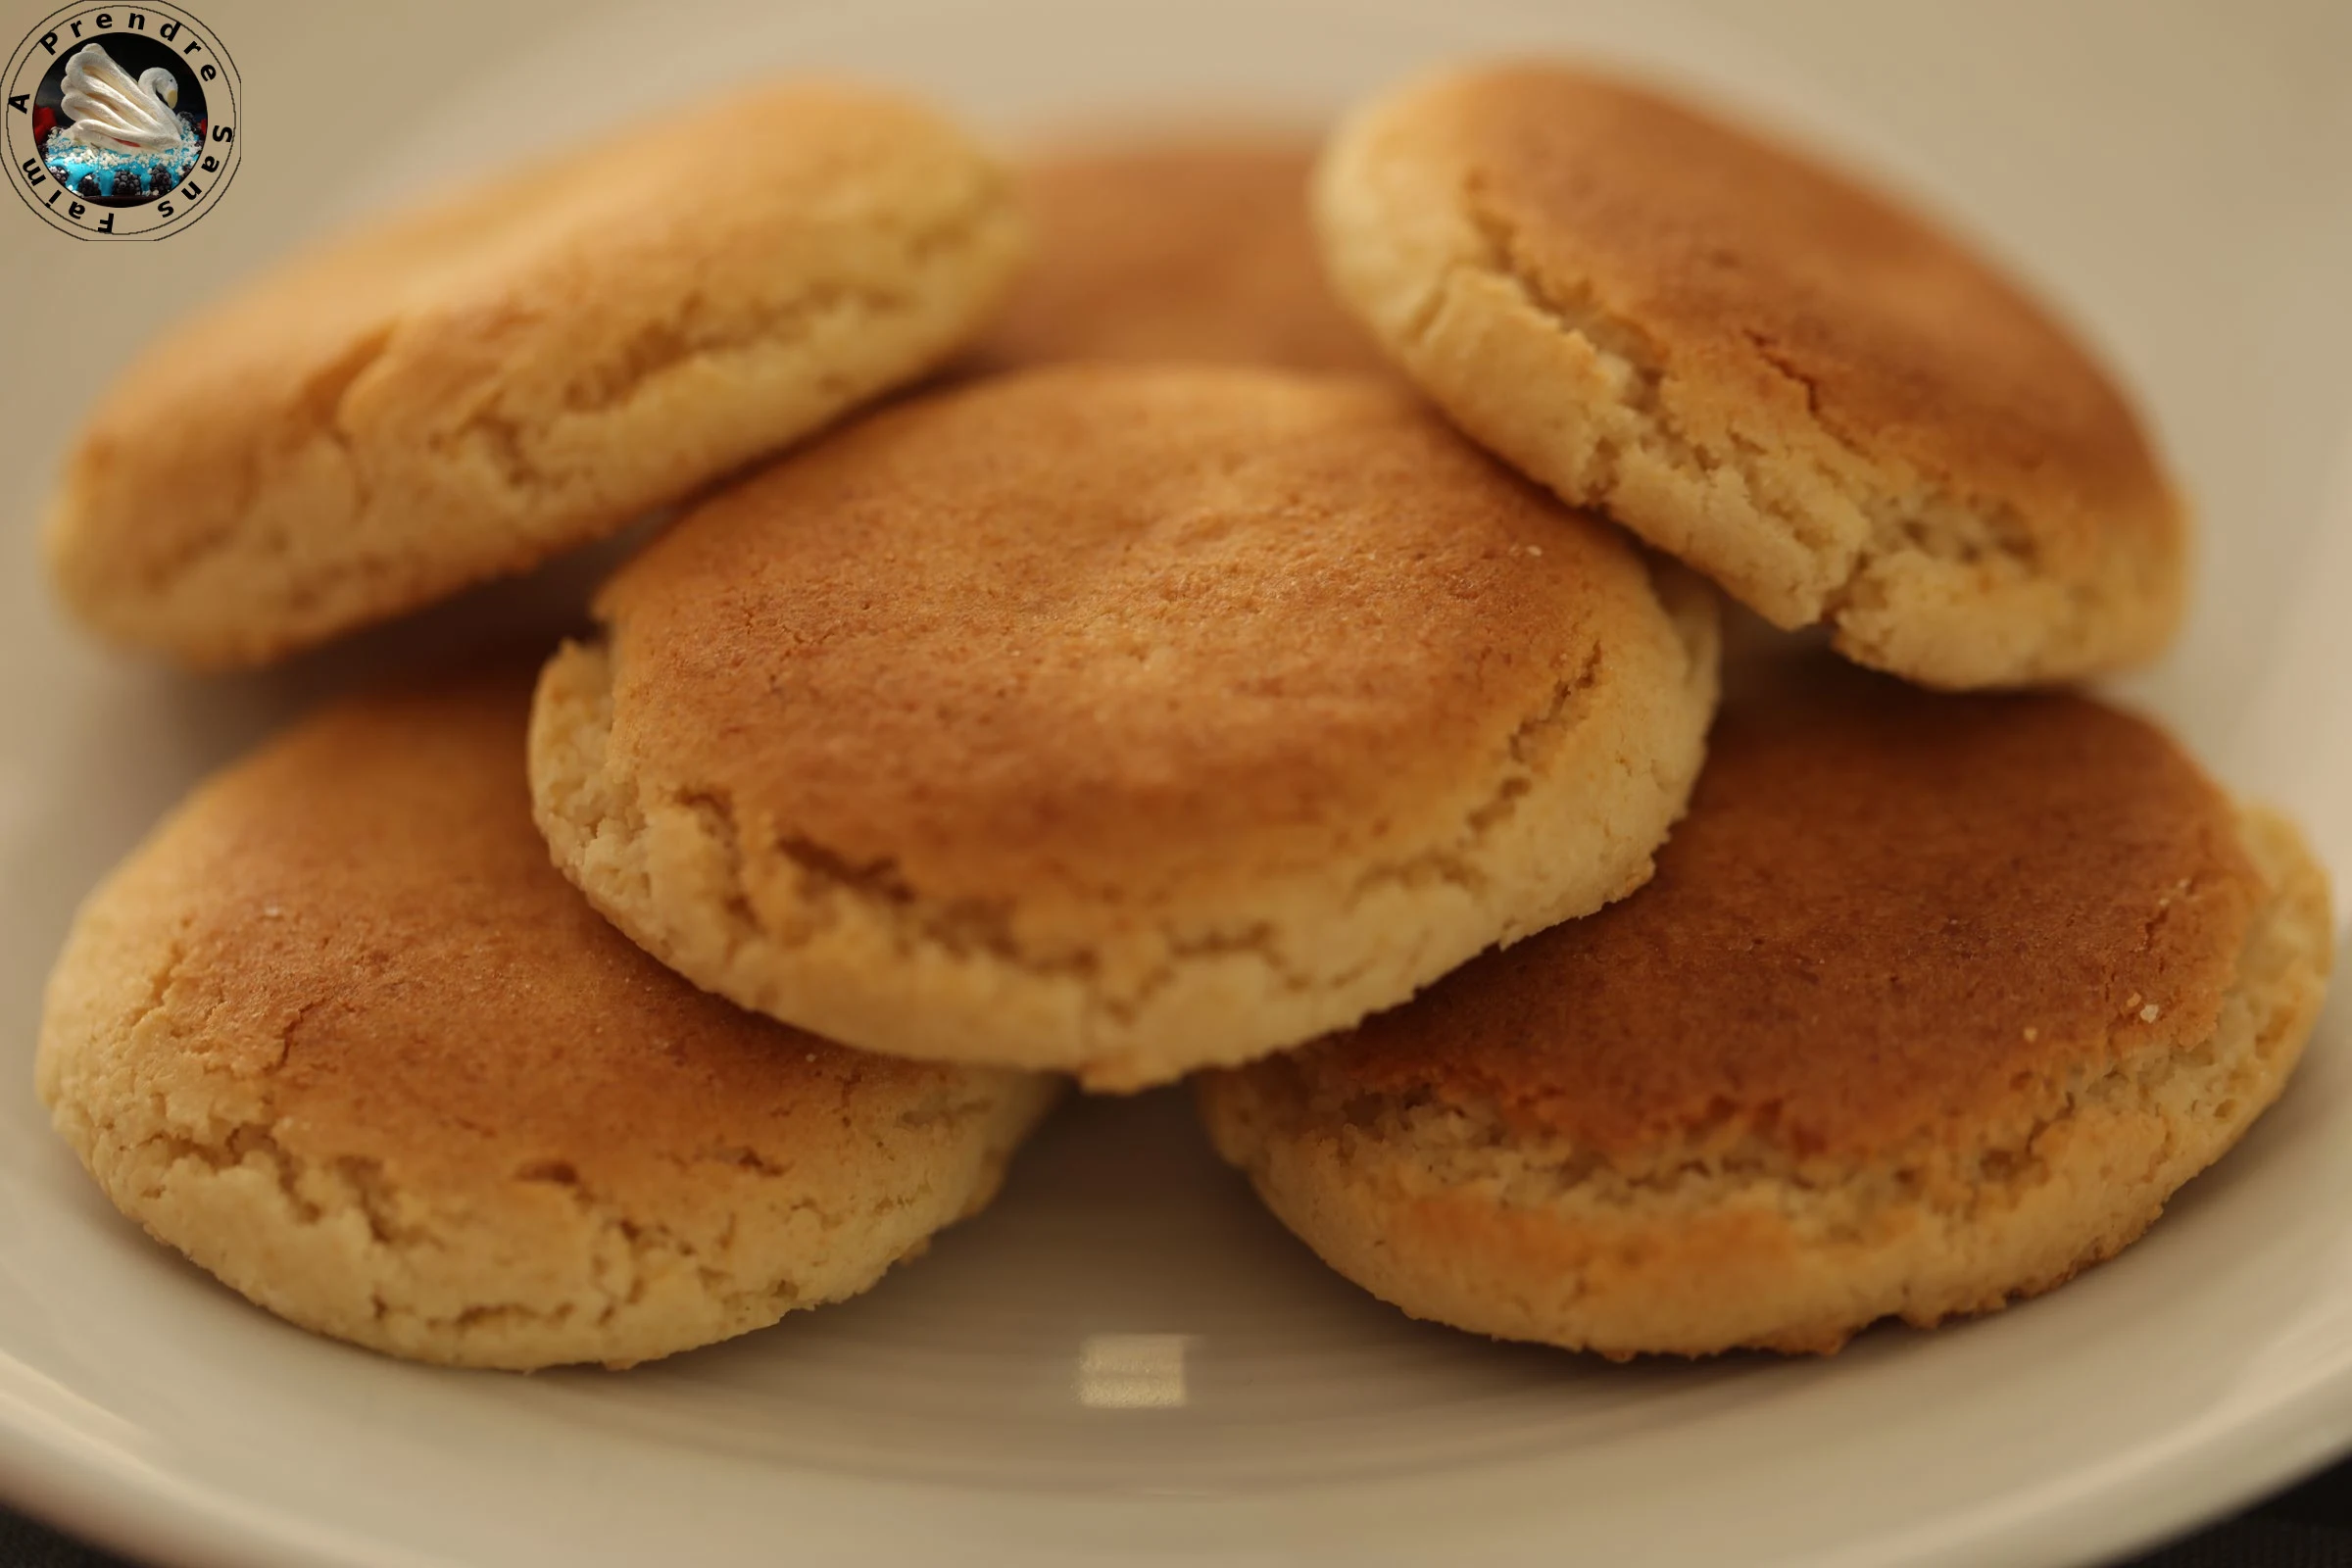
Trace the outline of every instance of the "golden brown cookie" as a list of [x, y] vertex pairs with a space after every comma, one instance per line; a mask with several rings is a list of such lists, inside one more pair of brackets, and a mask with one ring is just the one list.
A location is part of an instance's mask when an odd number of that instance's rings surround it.
[[1316, 221], [1337, 287], [1405, 371], [1474, 437], [1570, 501], [1603, 510], [1784, 627], [1827, 621], [1846, 656], [1935, 687], [1975, 688], [2064, 680], [2142, 661], [2161, 651], [2180, 617], [2186, 572], [2183, 511], [2136, 416], [2087, 351], [1990, 264], [1945, 232], [1838, 172], [1646, 90], [1556, 64], [1459, 71], [1386, 95], [1352, 117], [1330, 145], [1316, 178]]
[[258, 1303], [303, 1326], [408, 1358], [495, 1368], [645, 1360], [760, 1328], [790, 1310], [854, 1296], [995, 1193], [1010, 1152], [1049, 1103], [1052, 1081], [1022, 1074], [906, 1063], [858, 1054], [744, 1012], [671, 975], [609, 926], [548, 862], [521, 778], [527, 685], [517, 676], [343, 703], [203, 786], [83, 906], [49, 985], [37, 1085], [60, 1130], [122, 1211]]
[[1032, 369], [899, 407], [708, 502], [619, 571], [598, 599], [605, 639], [563, 651], [542, 676], [530, 744], [536, 811], [559, 862], [620, 926], [697, 984], [833, 1038], [903, 1055], [1075, 1070], [1096, 1087], [1131, 1088], [1294, 1044], [1396, 1002], [1483, 948], [1588, 910], [1640, 885], [1697, 770], [1716, 685], [1710, 591], [1509, 474], [1391, 385], [1256, 368], [1094, 367]]
[[1282, 1219], [1340, 1272], [1413, 1314], [1480, 1332], [1623, 1355], [1752, 1348], [1825, 1352], [1886, 1315], [1928, 1325], [2049, 1289], [2137, 1238], [2176, 1189], [2226, 1152], [2281, 1089], [2314, 1023], [2330, 958], [2326, 881], [2293, 828], [2275, 814], [2233, 806], [2160, 731], [2079, 696], [1937, 698], [1859, 674], [1727, 707], [1690, 812], [1636, 897], [1468, 965], [1412, 1003], [1297, 1053], [1204, 1080], [1200, 1102], [1215, 1141]]
[[961, 132], [914, 103], [857, 87], [806, 84], [763, 89], [620, 132], [610, 140], [339, 237], [294, 258], [154, 345], [99, 402], [68, 460], [47, 526], [51, 571], [70, 606], [102, 635], [201, 666], [255, 665], [593, 540], [931, 368], [974, 337], [1006, 293], [1025, 243], [1007, 181]]
[[1386, 373], [1386, 363], [1364, 331], [1336, 304], [1323, 273], [1307, 220], [1306, 191], [1317, 143], [1310, 137], [1264, 134], [1132, 136], [1091, 150], [1043, 155], [1021, 171], [1020, 189], [1038, 243], [1038, 260], [974, 361], [976, 368], [994, 370], [1057, 361], [1088, 359], [1259, 364], [1308, 370]]

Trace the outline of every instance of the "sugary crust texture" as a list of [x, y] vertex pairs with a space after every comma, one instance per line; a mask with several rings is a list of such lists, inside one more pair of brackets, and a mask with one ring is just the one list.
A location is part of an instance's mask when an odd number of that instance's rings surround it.
[[1697, 1136], [1729, 1149], [1757, 1136], [1831, 1161], [1871, 1158], [1939, 1124], [1966, 1143], [2053, 1114], [2073, 1075], [2121, 1052], [2184, 1049], [2213, 1031], [2260, 888], [2230, 803], [2167, 735], [2141, 719], [2074, 694], [1934, 697], [1816, 654], [1793, 661], [1777, 692], [1735, 670], [1742, 695], [1716, 722], [1705, 776], [1642, 896], [1474, 961], [1407, 1007], [1367, 1020], [1343, 1046], [1346, 1077], [1360, 1090], [1493, 1105], [1515, 1132], [1568, 1140], [1597, 1157], [1638, 1164]]
[[1081, 152], [1041, 154], [1020, 170], [1019, 189], [1037, 240], [1037, 264], [1024, 277], [1004, 317], [972, 358], [972, 368], [987, 371], [1078, 359], [1263, 364], [1312, 371], [1387, 374], [1387, 360], [1331, 295], [1308, 223], [1306, 194], [1317, 139], [1270, 132], [1131, 135]]
[[601, 599], [609, 639], [564, 650], [543, 673], [530, 740], [533, 798], [557, 861], [615, 922], [674, 968], [738, 1003], [872, 1051], [1074, 1071], [1094, 1088], [1131, 1089], [1292, 1044], [1394, 1003], [1481, 949], [1587, 911], [1641, 885], [1697, 772], [1716, 687], [1715, 606], [1709, 589], [1519, 483], [1393, 388], [1258, 370], [1085, 368], [1030, 371], [897, 410], [707, 505], [621, 572]]
[[915, 104], [860, 88], [806, 84], [763, 89], [623, 132], [608, 142], [340, 237], [297, 257], [154, 345], [100, 400], [68, 459], [47, 523], [48, 564], [65, 600], [101, 635], [201, 667], [254, 666], [596, 539], [943, 362], [980, 331], [1008, 291], [1027, 245], [1007, 178], [959, 131]]
[[570, 1362], [636, 1363], [765, 1326], [790, 1310], [854, 1296], [995, 1194], [1012, 1150], [1052, 1100], [1051, 1079], [874, 1059], [742, 1012], [667, 973], [606, 924], [547, 862], [520, 782], [526, 682], [515, 678], [343, 704], [203, 787], [85, 903], [48, 987], [36, 1080], [57, 1127], [122, 1212], [258, 1303], [304, 1327], [407, 1358], [518, 1370]]
[[2086, 352], [2009, 282], [1956, 240], [1833, 172], [1647, 92], [1559, 66], [1455, 72], [1384, 96], [1353, 116], [1329, 145], [1315, 182], [1315, 220], [1334, 285], [1403, 369], [1473, 437], [1572, 502], [1601, 509], [1785, 628], [1826, 621], [1846, 657], [1943, 689], [2063, 681], [2152, 658], [2170, 640], [2185, 597], [2186, 529], [2181, 507], [2132, 410]]
[[2030, 1115], [1987, 1110], [1855, 1153], [1821, 1155], [1768, 1126], [1730, 1140], [1704, 1128], [1609, 1156], [1558, 1135], [1528, 1131], [1491, 1103], [1369, 1089], [1313, 1050], [1202, 1079], [1200, 1104], [1220, 1153], [1247, 1172], [1271, 1210], [1341, 1273], [1413, 1315], [1502, 1338], [1538, 1341], [1621, 1358], [1642, 1353], [1706, 1354], [1738, 1348], [1828, 1353], [1882, 1317], [1928, 1326], [2049, 1290], [2137, 1239], [2179, 1187], [2222, 1156], [2281, 1090], [2315, 1023], [2331, 958], [2326, 878], [2290, 823], [2257, 808], [2239, 818], [2261, 892], [2209, 1032], [2083, 1043], [2053, 1099], [2030, 1079], [2010, 1098], [2037, 1102]]

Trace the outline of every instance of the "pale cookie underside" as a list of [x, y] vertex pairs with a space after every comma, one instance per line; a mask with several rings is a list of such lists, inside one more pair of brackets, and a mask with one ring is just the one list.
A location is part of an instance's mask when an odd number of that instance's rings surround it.
[[1923, 1142], [1919, 1169], [1889, 1158], [1826, 1185], [1816, 1171], [1796, 1181], [1784, 1156], [1695, 1157], [1670, 1175], [1630, 1178], [1570, 1149], [1513, 1139], [1493, 1116], [1455, 1106], [1348, 1096], [1344, 1084], [1298, 1085], [1281, 1060], [1205, 1081], [1201, 1108], [1222, 1154], [1246, 1171], [1270, 1209], [1338, 1271], [1412, 1315], [1501, 1338], [1536, 1341], [1621, 1357], [1643, 1353], [1705, 1354], [1742, 1347], [1826, 1353], [1885, 1316], [1926, 1326], [2046, 1291], [2126, 1247], [2156, 1219], [2173, 1191], [2223, 1155], [2282, 1088], [2317, 1018], [2330, 957], [2326, 880], [2292, 826], [2261, 809], [2240, 816], [2247, 848], [2268, 884], [2214, 1036], [2188, 1049], [2125, 1059], [2078, 1085], [2064, 1113], [2033, 1128], [2019, 1147], [1944, 1152]]
[[1091, 1089], [1128, 1091], [1290, 1046], [1397, 1003], [1477, 952], [1591, 910], [1639, 887], [1696, 778], [1716, 696], [1715, 602], [1703, 586], [1670, 570], [1658, 578], [1674, 630], [1651, 645], [1613, 650], [1599, 677], [1564, 688], [1489, 760], [1494, 786], [1446, 842], [1390, 847], [1388, 859], [1270, 875], [1231, 906], [1152, 906], [1147, 889], [1127, 908], [1104, 908], [1094, 949], [1045, 959], [1024, 951], [1004, 913], [924, 900], [919, 890], [871, 884], [808, 848], [739, 821], [694, 781], [643, 776], [611, 754], [612, 664], [605, 647], [567, 646], [544, 671], [531, 725], [530, 767], [536, 815], [559, 864], [618, 926], [672, 968], [739, 1004], [857, 1047], [905, 1056], [1073, 1072]]
[[[488, 213], [471, 252], [424, 214], [414, 221], [416, 265], [388, 274], [357, 242], [270, 280], [160, 345], [107, 395], [69, 465], [46, 526], [50, 567], [64, 597], [95, 631], [203, 668], [257, 665], [595, 540], [942, 364], [981, 329], [1009, 289], [1027, 241], [1004, 179], [948, 128], [901, 109], [897, 144], [871, 172], [907, 188], [860, 215], [809, 188], [765, 217], [747, 209], [695, 229], [665, 212], [611, 211], [612, 192], [579, 194], [560, 228], [578, 231], [578, 256], [513, 242]], [[566, 168], [546, 180], [584, 183]]]
[[2169, 494], [2114, 529], [2061, 501], [1962, 493], [1889, 454], [1862, 452], [1809, 413], [1811, 390], [1792, 381], [1769, 399], [1673, 370], [1641, 322], [1613, 316], [1589, 289], [1546, 288], [1513, 256], [1514, 236], [1484, 218], [1458, 165], [1417, 143], [1409, 111], [1375, 109], [1344, 129], [1328, 149], [1315, 183], [1316, 220], [1334, 285], [1407, 373], [1470, 435], [1567, 501], [1607, 513], [1784, 628], [1826, 622], [1846, 657], [1936, 688], [1974, 689], [2067, 679], [2136, 662], [2159, 653], [2179, 620], [2186, 588], [2180, 514]]

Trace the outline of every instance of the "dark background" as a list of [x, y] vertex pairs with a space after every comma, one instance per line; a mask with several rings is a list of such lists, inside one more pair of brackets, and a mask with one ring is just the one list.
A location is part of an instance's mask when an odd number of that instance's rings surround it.
[[[2132, 1568], [2352, 1568], [2352, 1461], [2348, 1461], [2240, 1515], [2140, 1558], [2128, 1559]], [[20, 1568], [131, 1568], [123, 1560], [84, 1547], [13, 1514], [0, 1510], [0, 1564]], [[691, 1560], [691, 1543], [681, 1543], [682, 1560]], [[1700, 1568], [1737, 1568], [1727, 1563]]]

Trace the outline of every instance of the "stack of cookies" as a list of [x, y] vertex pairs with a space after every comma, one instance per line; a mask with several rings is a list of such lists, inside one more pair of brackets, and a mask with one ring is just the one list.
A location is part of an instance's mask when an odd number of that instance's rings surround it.
[[[399, 677], [321, 712], [203, 787], [85, 903], [50, 984], [37, 1077], [58, 1128], [123, 1212], [259, 1303], [301, 1325], [404, 1356], [500, 1368], [652, 1359], [856, 1294], [986, 1200], [1062, 1086], [1117, 1094], [1194, 1076], [1207, 1133], [1279, 1217], [1339, 1271], [1418, 1317], [1611, 1355], [1830, 1349], [1884, 1316], [1930, 1324], [2051, 1287], [2130, 1242], [2280, 1093], [2316, 1016], [2329, 955], [2325, 879], [2291, 824], [2226, 795], [2155, 726], [2065, 687], [2160, 653], [2185, 593], [2182, 509], [2130, 406], [2062, 328], [1952, 237], [1798, 154], [1583, 69], [1542, 63], [1454, 72], [1378, 98], [1317, 149], [1278, 137], [1163, 137], [1042, 158], [1014, 178], [932, 111], [868, 89], [792, 85], [665, 122], [313, 251], [158, 345], [100, 405], [68, 464], [47, 538], [58, 588], [96, 632], [202, 668], [258, 666], [677, 510], [595, 596], [592, 630], [519, 660]], [[742, 198], [714, 205], [675, 171], [725, 145]]]

